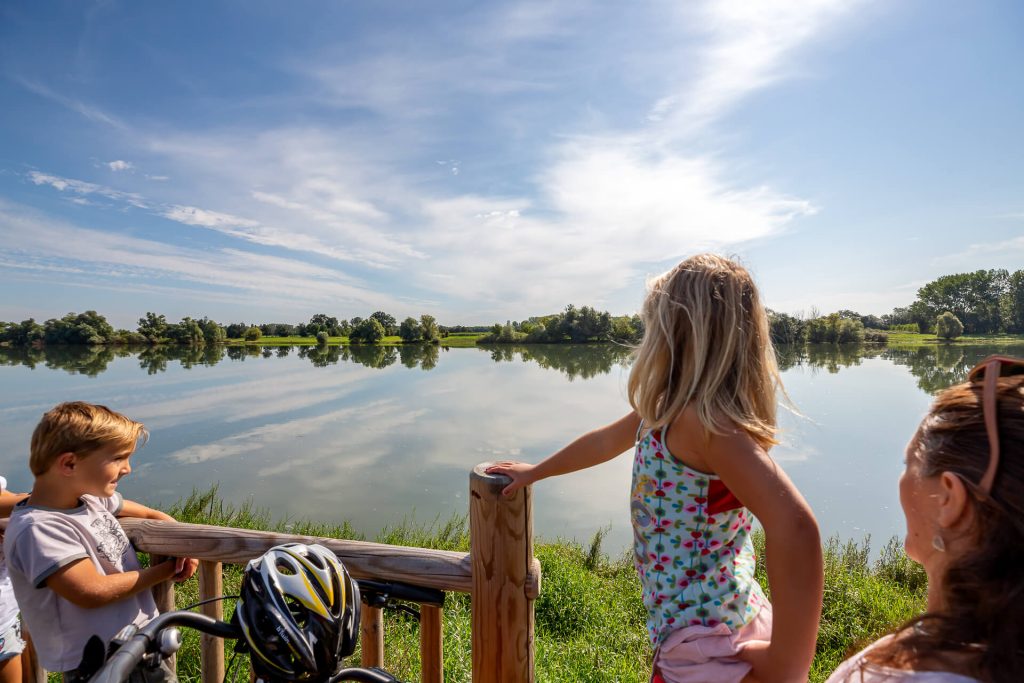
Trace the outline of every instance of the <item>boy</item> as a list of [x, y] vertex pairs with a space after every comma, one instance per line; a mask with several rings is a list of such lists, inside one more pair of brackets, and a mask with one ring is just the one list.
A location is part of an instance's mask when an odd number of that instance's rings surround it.
[[[199, 562], [189, 559], [172, 559], [142, 570], [134, 549], [114, 517], [135, 517], [173, 521], [167, 514], [124, 499], [115, 491], [119, 480], [131, 471], [129, 460], [139, 441], [148, 435], [143, 425], [105, 407], [82, 402], [62, 403], [45, 414], [32, 435], [29, 465], [36, 479], [29, 498], [15, 506], [6, 534], [4, 550], [17, 601], [44, 668], [69, 674], [80, 664], [84, 646], [92, 634], [106, 641], [128, 623], [144, 624], [158, 614], [149, 588], [166, 580], [184, 581], [194, 573]], [[161, 669], [149, 680], [174, 679], [169, 670]]]

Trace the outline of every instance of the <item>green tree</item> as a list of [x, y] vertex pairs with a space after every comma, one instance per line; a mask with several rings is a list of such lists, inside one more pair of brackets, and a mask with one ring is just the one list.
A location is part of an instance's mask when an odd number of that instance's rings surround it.
[[361, 343], [372, 344], [381, 340], [385, 335], [385, 329], [378, 319], [371, 317], [360, 322], [352, 331], [350, 335], [350, 341], [354, 343]]
[[244, 332], [243, 339], [246, 341], [258, 341], [262, 336], [262, 332], [259, 327], [251, 326]]
[[106, 343], [114, 338], [115, 332], [112, 326], [106, 321], [105, 317], [92, 310], [80, 314], [70, 313], [59, 319], [51, 319], [44, 323], [44, 343], [57, 345], [68, 344], [82, 344], [97, 345]]
[[440, 333], [438, 325], [435, 318], [430, 315], [425, 314], [420, 316], [420, 323], [422, 338], [424, 341], [431, 342], [437, 342], [440, 338]]
[[204, 343], [208, 345], [213, 345], [223, 343], [226, 337], [225, 329], [216, 322], [208, 318], [204, 317], [198, 324], [203, 333]]
[[397, 322], [394, 317], [382, 311], [375, 311], [370, 317], [373, 319], [377, 320], [385, 331], [385, 336], [392, 336], [397, 334]]
[[144, 317], [140, 318], [138, 321], [137, 331], [146, 337], [152, 342], [156, 342], [162, 339], [166, 336], [168, 325], [165, 315], [158, 315], [152, 312], [147, 312]]
[[326, 346], [328, 343], [328, 332], [321, 330], [316, 335], [317, 344], [320, 346]]
[[964, 326], [962, 323], [953, 313], [946, 311], [937, 317], [936, 324], [936, 335], [942, 339], [951, 340], [959, 337], [963, 334]]
[[407, 317], [401, 324], [399, 328], [398, 333], [403, 342], [409, 343], [422, 341], [422, 328], [419, 322], [415, 318]]
[[203, 346], [205, 342], [203, 331], [198, 322], [191, 318], [186, 316], [179, 323], [168, 328], [168, 337], [177, 343], [183, 345], [193, 347]]
[[1012, 333], [1024, 333], [1024, 270], [1019, 270], [1008, 276], [1006, 290], [1000, 300], [1000, 314], [1005, 330]]

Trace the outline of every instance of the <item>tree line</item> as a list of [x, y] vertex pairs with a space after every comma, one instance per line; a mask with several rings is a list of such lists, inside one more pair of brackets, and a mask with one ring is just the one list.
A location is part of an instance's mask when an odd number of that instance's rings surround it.
[[952, 339], [964, 334], [1024, 334], [1024, 269], [1011, 273], [1003, 268], [941, 276], [919, 288], [915, 301], [905, 307], [895, 307], [891, 313], [882, 316], [862, 315], [852, 310], [842, 310], [823, 316], [814, 312], [807, 317], [769, 311], [772, 338], [777, 343], [812, 343], [885, 342], [889, 332], [933, 333], [941, 338]]
[[119, 345], [153, 345], [174, 344], [191, 347], [211, 346], [230, 340], [257, 341], [265, 336], [286, 337], [311, 337], [324, 346], [330, 337], [347, 337], [351, 343], [377, 343], [387, 336], [399, 336], [404, 343], [421, 342], [436, 343], [448, 333], [431, 315], [422, 315], [419, 319], [408, 317], [399, 324], [393, 316], [382, 311], [375, 312], [366, 318], [339, 319], [322, 313], [312, 316], [309, 322], [296, 325], [281, 323], [250, 324], [243, 322], [224, 325], [205, 317], [198, 319], [186, 316], [176, 323], [169, 322], [165, 315], [148, 312], [139, 319], [135, 330], [116, 329], [98, 312], [91, 310], [82, 313], [72, 313], [40, 323], [31, 318], [18, 322], [0, 322], [0, 343], [10, 346]]
[[[186, 317], [174, 324], [164, 316], [149, 311], [139, 320], [136, 330], [115, 330], [103, 316], [92, 310], [38, 322], [33, 319], [0, 323], [0, 344], [11, 346], [137, 344], [175, 344], [197, 348], [236, 339], [256, 342], [263, 337], [313, 337], [322, 346], [331, 338], [346, 337], [353, 343], [374, 344], [391, 335], [407, 343], [436, 342], [454, 332], [487, 332], [479, 341], [486, 343], [580, 343], [601, 342], [638, 343], [645, 329], [640, 315], [618, 316], [587, 306], [570, 305], [558, 313], [484, 327], [440, 326], [433, 316], [408, 317], [400, 323], [384, 310], [346, 320], [320, 313], [297, 325], [282, 323], [249, 324], [244, 322], [222, 325], [210, 319]], [[820, 316], [815, 310], [808, 316], [769, 311], [771, 336], [777, 344], [885, 342], [889, 332], [935, 333], [943, 338], [955, 338], [961, 334], [1024, 333], [1024, 270], [993, 269], [942, 276], [919, 288], [915, 301], [884, 316], [866, 315], [847, 309]]]

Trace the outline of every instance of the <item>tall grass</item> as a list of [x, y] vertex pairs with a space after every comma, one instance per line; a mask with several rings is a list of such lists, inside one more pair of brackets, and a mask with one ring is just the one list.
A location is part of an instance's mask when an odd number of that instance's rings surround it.
[[[629, 552], [610, 558], [601, 547], [608, 529], [599, 529], [587, 545], [564, 539], [538, 540], [533, 547], [543, 570], [542, 591], [535, 604], [536, 677], [537, 681], [620, 682], [645, 683], [648, 679], [651, 654], [644, 629], [645, 613], [641, 600], [639, 584]], [[923, 610], [926, 585], [922, 569], [904, 556], [901, 545], [894, 539], [886, 544], [877, 560], [872, 563], [868, 540], [853, 542], [830, 538], [825, 544], [825, 591], [822, 621], [811, 681], [822, 681], [850, 651]], [[305, 520], [273, 519], [270, 514], [249, 504], [230, 505], [219, 498], [216, 487], [196, 492], [166, 510], [180, 521], [367, 541], [348, 524], [332, 525]], [[468, 594], [448, 593], [445, 600], [443, 649], [446, 682], [471, 680], [471, 614]], [[410, 519], [381, 531], [373, 540], [389, 544], [467, 551], [470, 547], [466, 518], [458, 517], [421, 524]], [[404, 680], [419, 680], [418, 624], [409, 616], [389, 613], [385, 615], [385, 667]], [[199, 677], [199, 638], [188, 632], [177, 662], [181, 681], [196, 681]], [[196, 579], [177, 585], [176, 604], [182, 608], [199, 599]], [[237, 594], [242, 567], [226, 566], [224, 584], [226, 594]], [[764, 536], [755, 535], [759, 558], [764, 558]], [[247, 662], [239, 656], [239, 680], [245, 680]], [[758, 579], [766, 586], [763, 564], [758, 570]], [[233, 600], [225, 602], [225, 615], [231, 615]], [[359, 662], [357, 653], [349, 663]], [[230, 659], [232, 647], [225, 648]]]

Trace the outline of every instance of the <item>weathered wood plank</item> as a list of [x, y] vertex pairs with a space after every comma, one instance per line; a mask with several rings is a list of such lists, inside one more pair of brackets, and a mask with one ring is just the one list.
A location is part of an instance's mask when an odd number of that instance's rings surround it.
[[396, 546], [366, 542], [294, 535], [205, 525], [123, 518], [119, 520], [135, 547], [140, 551], [173, 556], [186, 556], [208, 561], [242, 564], [260, 555], [273, 546], [288, 542], [319, 543], [333, 551], [356, 578], [370, 578], [399, 581], [449, 591], [470, 592], [472, 588], [471, 569], [468, 553]]

